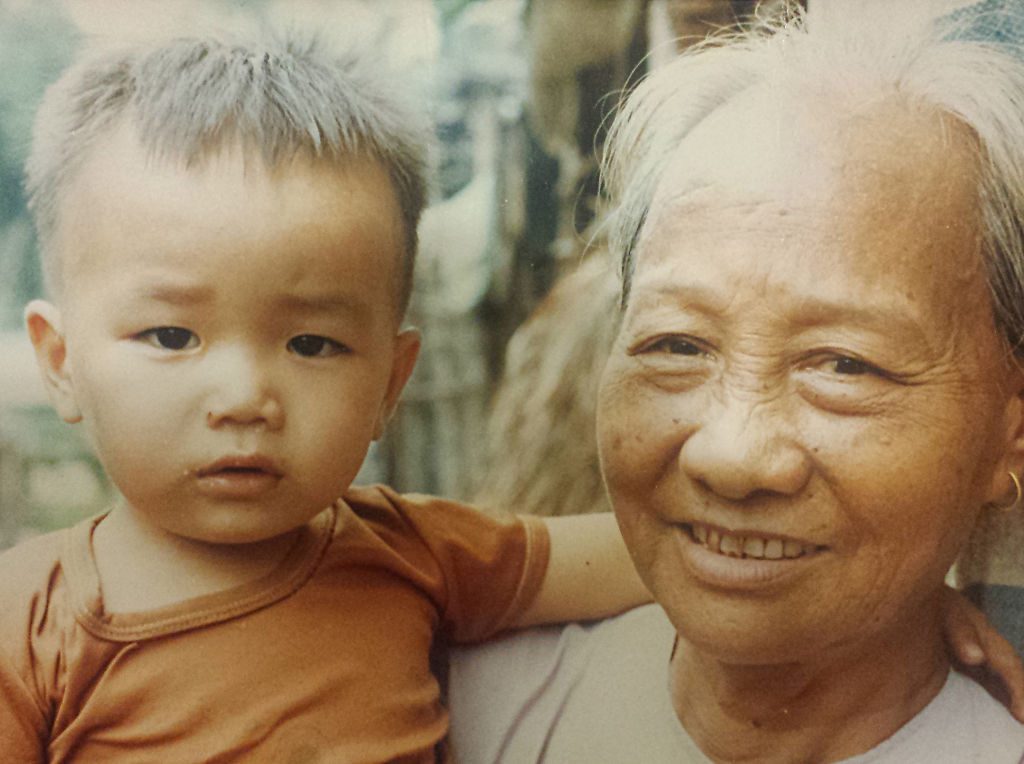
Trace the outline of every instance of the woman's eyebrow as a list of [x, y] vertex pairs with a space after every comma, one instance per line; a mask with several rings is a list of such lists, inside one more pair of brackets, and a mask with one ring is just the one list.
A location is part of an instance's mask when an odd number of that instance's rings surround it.
[[[905, 336], [923, 337], [921, 322], [910, 304], [868, 298], [855, 300], [794, 293], [781, 299], [765, 300], [766, 304], [770, 303], [772, 311], [794, 326], [805, 328], [840, 324]], [[666, 299], [675, 307], [713, 318], [727, 315], [732, 298], [731, 292], [697, 284], [676, 284], [660, 283], [648, 289], [634, 289], [637, 308], [643, 310], [663, 307]]]
[[801, 325], [818, 326], [842, 323], [855, 325], [888, 333], [921, 334], [921, 322], [917, 319], [917, 315], [910, 305], [892, 301], [835, 299], [813, 296], [801, 298], [795, 309], [787, 312], [793, 323]]
[[666, 299], [675, 305], [710, 315], [722, 314], [727, 311], [730, 300], [728, 295], [717, 289], [696, 284], [674, 284], [660, 281], [649, 287], [645, 286], [642, 279], [634, 283], [633, 289], [637, 308], [644, 309], [651, 307], [661, 307]]

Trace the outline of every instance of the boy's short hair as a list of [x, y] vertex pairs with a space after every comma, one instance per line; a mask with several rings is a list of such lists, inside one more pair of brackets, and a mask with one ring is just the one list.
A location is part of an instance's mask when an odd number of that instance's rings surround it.
[[249, 41], [214, 36], [182, 38], [112, 50], [87, 52], [48, 89], [37, 113], [31, 150], [26, 167], [26, 189], [39, 240], [44, 276], [49, 291], [58, 295], [63, 287], [60, 263], [53, 245], [61, 202], [94, 145], [129, 113], [142, 146], [155, 156], [192, 166], [225, 145], [235, 141], [259, 153], [271, 168], [302, 152], [336, 161], [360, 155], [380, 162], [391, 178], [404, 225], [404, 252], [400, 269], [398, 307], [403, 315], [410, 295], [419, 219], [426, 202], [426, 157], [431, 135], [425, 118], [394, 96], [394, 90], [357, 55], [334, 56], [326, 53], [321, 41], [268, 35]]

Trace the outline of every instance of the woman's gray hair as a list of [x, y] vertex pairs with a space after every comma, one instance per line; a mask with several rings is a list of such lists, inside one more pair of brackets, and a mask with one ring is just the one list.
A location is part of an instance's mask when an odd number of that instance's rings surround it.
[[405, 227], [399, 305], [404, 312], [410, 292], [417, 241], [417, 224], [427, 199], [426, 168], [430, 139], [429, 122], [395, 95], [395, 88], [358, 55], [332, 56], [317, 39], [296, 40], [267, 34], [252, 42], [220, 37], [188, 38], [89, 52], [47, 90], [38, 112], [25, 176], [30, 207], [36, 224], [47, 285], [51, 293], [61, 291], [61, 270], [52, 246], [63, 196], [71, 192], [72, 181], [96, 143], [127, 115], [144, 148], [158, 158], [194, 166], [216, 150], [236, 141], [256, 151], [273, 167], [302, 152], [336, 161], [363, 155], [381, 163], [391, 177]]
[[912, 102], [931, 105], [966, 125], [976, 138], [979, 172], [979, 198], [984, 227], [982, 245], [997, 325], [1015, 353], [1024, 353], [1024, 112], [1024, 56], [1018, 46], [979, 37], [975, 18], [936, 20], [922, 2], [893, 3], [867, 0], [856, 2], [813, 3], [807, 13], [789, 2], [777, 15], [759, 20], [754, 27], [697, 46], [654, 72], [628, 96], [611, 128], [602, 173], [611, 204], [607, 225], [611, 249], [622, 261], [622, 305], [628, 300], [637, 247], [661, 173], [675, 149], [702, 120], [747, 89], [764, 84], [811, 99], [823, 94], [849, 93], [855, 98], [896, 94]]

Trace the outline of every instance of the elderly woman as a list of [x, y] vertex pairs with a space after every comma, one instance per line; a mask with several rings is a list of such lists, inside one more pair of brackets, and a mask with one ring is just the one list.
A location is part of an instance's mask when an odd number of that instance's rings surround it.
[[598, 436], [605, 483], [635, 564], [660, 606], [595, 626], [498, 645], [519, 689], [480, 701], [473, 695], [500, 673], [495, 655], [456, 660], [453, 688], [454, 741], [466, 761], [634, 762], [975, 762], [1017, 764], [1024, 753], [1024, 729], [979, 686], [950, 668], [939, 625], [944, 578], [981, 512], [1019, 511], [1024, 453], [1024, 377], [1019, 356], [1024, 334], [1024, 64], [994, 46], [973, 42], [910, 11], [923, 3], [895, 4], [819, 2], [807, 16], [689, 55], [656, 72], [631, 96], [613, 128], [607, 180], [615, 201], [611, 241], [622, 256], [622, 315], [598, 396]]

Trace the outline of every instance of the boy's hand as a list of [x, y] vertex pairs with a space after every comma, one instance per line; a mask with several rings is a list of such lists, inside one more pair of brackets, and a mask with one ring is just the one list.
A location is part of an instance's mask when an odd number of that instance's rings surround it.
[[1009, 694], [1009, 710], [1018, 721], [1024, 723], [1024, 664], [1012, 645], [994, 628], [986, 616], [960, 593], [947, 586], [944, 596], [944, 628], [948, 645], [957, 659], [968, 667], [984, 667], [1001, 680]]

